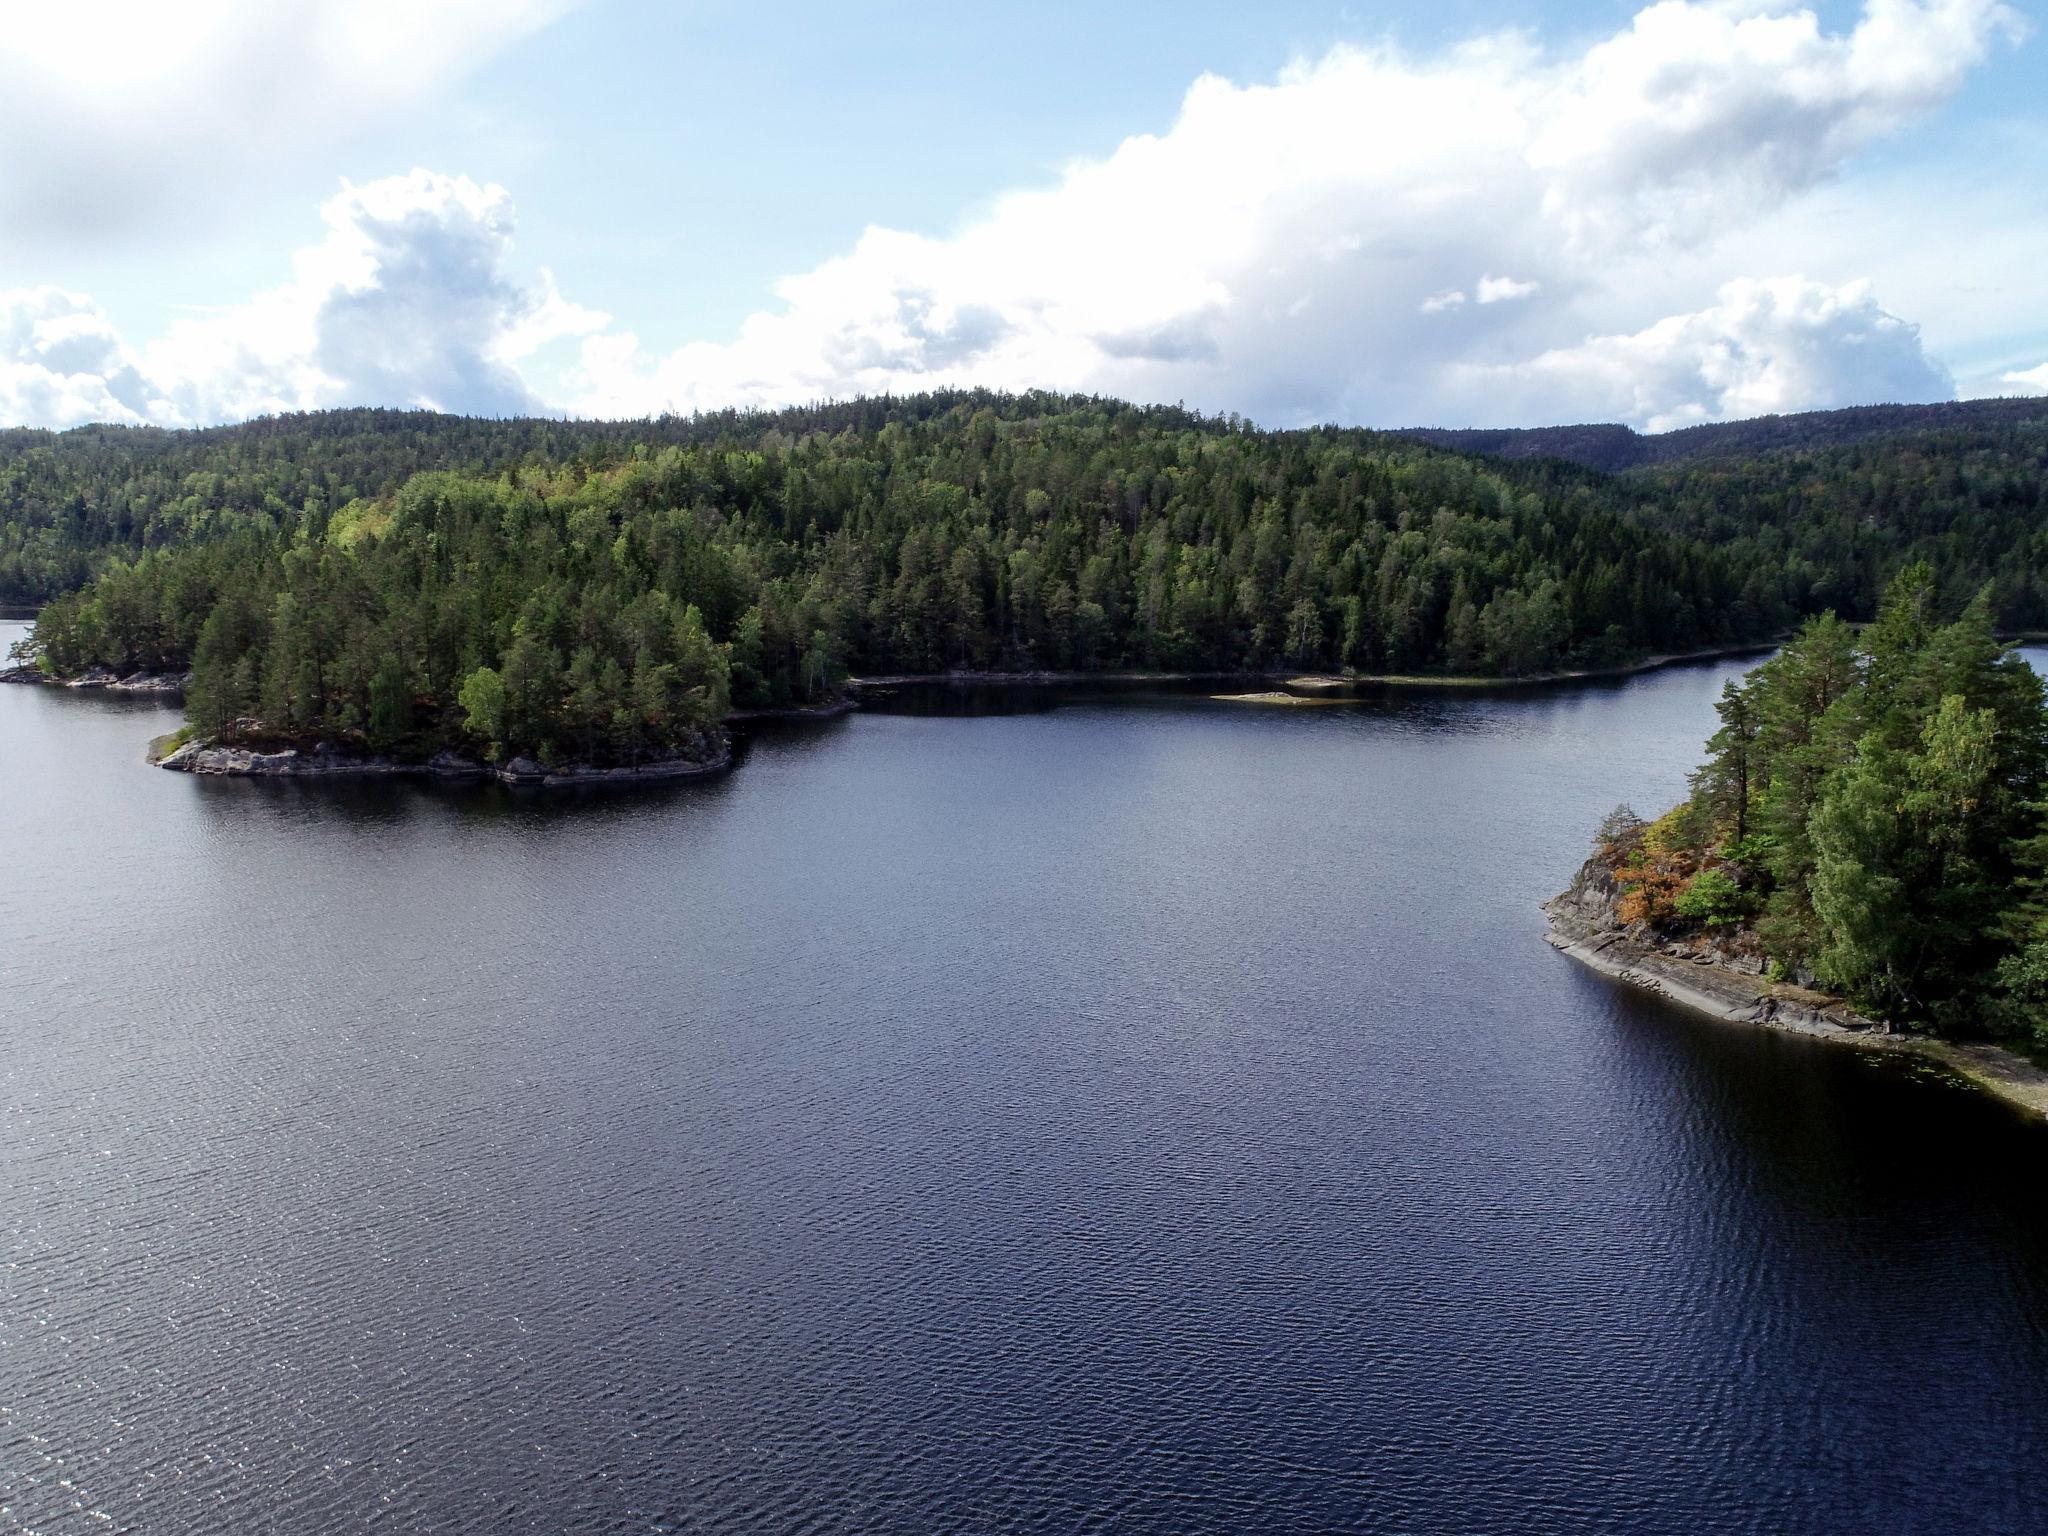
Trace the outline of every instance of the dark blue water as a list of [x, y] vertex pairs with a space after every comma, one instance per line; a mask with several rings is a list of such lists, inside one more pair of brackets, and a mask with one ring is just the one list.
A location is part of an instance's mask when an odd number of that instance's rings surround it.
[[66, 1530], [1952, 1532], [2048, 1530], [2048, 1134], [1968, 1090], [1854, 1053], [1696, 1018], [1593, 977], [1543, 946], [1536, 902], [1565, 882], [1600, 812], [1677, 796], [1728, 665], [1569, 691], [1432, 696], [1276, 713], [1191, 699], [1112, 697], [997, 718], [875, 713], [761, 735], [720, 784], [580, 795], [195, 781], [141, 765], [167, 710], [51, 691], [0, 688], [0, 1528]]

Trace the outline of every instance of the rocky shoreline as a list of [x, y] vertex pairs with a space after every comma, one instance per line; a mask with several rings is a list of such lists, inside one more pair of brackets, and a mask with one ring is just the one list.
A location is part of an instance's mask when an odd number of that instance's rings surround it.
[[[360, 752], [326, 740], [307, 747], [289, 745], [271, 749], [229, 742], [184, 740], [178, 732], [151, 741], [147, 757], [152, 765], [171, 771], [211, 777], [334, 778], [410, 778], [454, 782], [498, 781], [510, 785], [548, 788], [631, 784], [713, 778], [731, 770], [734, 755], [729, 734], [721, 727], [707, 736], [708, 754], [617, 766], [576, 763], [545, 765], [525, 755], [497, 765], [447, 749], [422, 762]], [[75, 678], [51, 677], [33, 660], [0, 669], [0, 682], [156, 697], [173, 702], [182, 700], [191, 674], [135, 670], [125, 674], [97, 666]], [[737, 725], [770, 720], [826, 720], [856, 710], [859, 700], [849, 693], [817, 705], [734, 710], [725, 723]]]
[[2048, 1119], [2048, 1070], [1993, 1043], [1943, 1040], [1902, 1032], [1854, 1012], [1840, 999], [1811, 988], [1768, 979], [1761, 959], [1736, 941], [1705, 934], [1690, 940], [1661, 939], [1642, 924], [1623, 925], [1616, 914], [1619, 894], [1609, 869], [1592, 859], [1565, 892], [1542, 905], [1551, 927], [1545, 938], [1556, 949], [1596, 971], [1711, 1016], [1865, 1049], [1911, 1055], [1937, 1065], [2033, 1117]]
[[859, 701], [849, 693], [818, 704], [757, 707], [750, 707], [731, 710], [723, 719], [727, 725], [766, 721], [822, 721], [841, 717], [858, 709]]
[[386, 756], [354, 754], [325, 741], [309, 749], [290, 747], [268, 752], [246, 747], [191, 740], [159, 752], [153, 742], [150, 761], [167, 770], [205, 776], [327, 778], [424, 778], [449, 782], [496, 780], [510, 785], [543, 787], [618, 784], [709, 778], [728, 772], [733, 763], [730, 743], [722, 738], [714, 754], [703, 758], [673, 758], [614, 768], [575, 763], [550, 767], [523, 756], [497, 766], [447, 750], [424, 762], [410, 762]]
[[114, 692], [155, 695], [181, 699], [191, 676], [186, 672], [154, 672], [138, 670], [123, 675], [105, 667], [95, 667], [75, 678], [50, 677], [33, 661], [0, 670], [0, 683], [50, 686], [77, 689], [96, 689]]
[[[420, 778], [449, 782], [496, 780], [509, 785], [546, 788], [630, 784], [712, 778], [730, 771], [734, 760], [731, 738], [723, 726], [706, 734], [707, 753], [609, 767], [584, 763], [545, 765], [523, 754], [499, 765], [448, 749], [423, 762], [355, 751], [326, 740], [307, 747], [285, 745], [271, 750], [228, 742], [181, 740], [177, 732], [151, 742], [148, 761], [166, 770], [204, 776], [326, 778]], [[726, 726], [774, 720], [819, 721], [840, 717], [858, 707], [857, 699], [847, 695], [816, 705], [734, 710], [724, 718]]]

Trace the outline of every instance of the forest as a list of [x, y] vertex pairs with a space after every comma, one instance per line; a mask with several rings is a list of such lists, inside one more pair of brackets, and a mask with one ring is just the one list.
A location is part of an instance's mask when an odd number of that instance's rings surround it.
[[1925, 561], [1940, 600], [1955, 607], [1981, 589], [1999, 626], [2048, 626], [2047, 412], [1949, 412], [1904, 432], [1803, 434], [1822, 446], [1609, 474], [1554, 458], [1490, 458], [1356, 428], [1263, 432], [1236, 418], [1082, 397], [971, 392], [634, 422], [493, 421], [374, 409], [287, 416], [192, 433], [116, 428], [0, 433], [0, 602], [45, 603], [35, 635], [47, 671], [191, 669], [193, 722], [205, 732], [344, 737], [403, 754], [451, 745], [560, 760], [633, 761], [668, 750], [726, 710], [827, 698], [849, 673], [1110, 668], [1523, 675], [1771, 637], [1824, 608], [1867, 619], [1897, 569]]
[[1762, 950], [1774, 977], [1824, 985], [1875, 1017], [1954, 1035], [1992, 1033], [2048, 1044], [2048, 715], [2041, 678], [1994, 634], [1983, 597], [1943, 623], [1933, 570], [1922, 562], [1895, 577], [1873, 622], [1858, 632], [1831, 612], [1809, 620], [1794, 641], [1721, 695], [1717, 729], [1685, 802], [1647, 826], [1622, 809], [1602, 827], [1598, 850], [1623, 892], [1618, 918], [1657, 930], [1718, 929], [1725, 944]]
[[[1241, 424], [1096, 402], [984, 398], [690, 426], [700, 441], [612, 448], [593, 438], [571, 457], [555, 443], [518, 464], [418, 471], [419, 439], [390, 422], [390, 491], [362, 492], [383, 459], [357, 433], [314, 438], [308, 453], [286, 452], [304, 503], [293, 512], [265, 485], [266, 440], [236, 474], [234, 503], [198, 471], [145, 518], [144, 548], [107, 556], [87, 586], [50, 602], [35, 630], [43, 664], [52, 671], [193, 668], [193, 722], [212, 734], [253, 719], [278, 736], [356, 735], [396, 752], [456, 741], [543, 758], [636, 759], [723, 709], [816, 700], [853, 672], [1132, 667], [1231, 670], [1291, 667], [1519, 672], [1757, 637], [1790, 617], [1776, 591], [1701, 544], [1635, 523], [1582, 490], [1526, 487], [1488, 463], [1362, 432], [1255, 433]], [[112, 538], [114, 502], [83, 497], [73, 516]], [[483, 424], [454, 436], [464, 452], [495, 452], [500, 440]], [[167, 483], [190, 446], [173, 440], [149, 472]], [[543, 436], [561, 423], [507, 426]]]

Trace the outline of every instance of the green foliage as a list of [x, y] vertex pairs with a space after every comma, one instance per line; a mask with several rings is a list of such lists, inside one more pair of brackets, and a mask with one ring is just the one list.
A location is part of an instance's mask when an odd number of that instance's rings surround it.
[[369, 682], [366, 736], [370, 745], [379, 750], [389, 750], [402, 744], [413, 730], [413, 680], [411, 670], [396, 652], [389, 652], [378, 665]]
[[2038, 803], [2048, 779], [2048, 711], [2040, 679], [1992, 635], [1986, 602], [1975, 599], [1954, 622], [1941, 622], [1933, 569], [1916, 564], [1899, 573], [1860, 640], [1830, 614], [1809, 622], [1797, 640], [1722, 696], [1721, 722], [1687, 804], [1697, 821], [1717, 830], [1725, 858], [1745, 871], [1742, 882], [1710, 865], [1672, 901], [1673, 912], [1711, 922], [1750, 916], [1760, 893], [1769, 893], [1755, 926], [1780, 976], [1806, 969], [1871, 1013], [1948, 1031], [2020, 1026], [2038, 1000], [2030, 947], [2048, 937], [2048, 841]]
[[1750, 907], [1744, 891], [1727, 871], [1717, 866], [1707, 866], [1698, 871], [1673, 900], [1673, 909], [1679, 916], [1703, 922], [1710, 926], [1721, 926], [1735, 923], [1748, 914]]
[[1747, 843], [1759, 766], [1757, 745], [1761, 727], [1757, 685], [1747, 679], [1742, 686], [1731, 680], [1725, 686], [1716, 707], [1722, 725], [1707, 743], [1710, 756], [1706, 764], [1693, 775], [1691, 803], [1709, 824], [1724, 831], [1730, 842]]
[[1910, 829], [1903, 813], [1904, 762], [1879, 750], [1866, 755], [1835, 779], [1813, 813], [1815, 860], [1810, 901], [1822, 935], [1814, 966], [1819, 978], [1887, 1014], [1918, 1001], [1907, 975], [1921, 938], [1909, 926]]
[[2048, 939], [2036, 939], [2016, 952], [2003, 957], [1996, 968], [1990, 1006], [1992, 1025], [2001, 1033], [2028, 1040], [2039, 1046], [2048, 1046]]
[[1722, 850], [1723, 857], [1742, 868], [1753, 876], [1764, 876], [1768, 874], [1780, 845], [1779, 839], [1770, 834], [1752, 834], [1737, 841], [1726, 844]]
[[492, 667], [480, 666], [464, 679], [457, 700], [463, 712], [463, 727], [476, 742], [495, 754], [505, 734], [506, 691], [502, 676]]
[[[1893, 575], [1915, 561], [1930, 565], [1938, 610], [1953, 613], [1981, 591], [2000, 627], [2032, 630], [2048, 624], [2048, 403], [2008, 399], [1892, 412], [1870, 409], [1779, 420], [1784, 426], [1807, 425], [1787, 438], [1770, 433], [1771, 420], [1693, 430], [1717, 438], [1707, 458], [1626, 473], [1618, 481], [1642, 494], [1662, 526], [1734, 552], [1798, 613], [1835, 611], [1855, 621], [1874, 618]], [[1829, 441], [1829, 435], [1859, 422], [1875, 431], [1858, 441]]]
[[1703, 849], [1705, 826], [1700, 810], [1690, 802], [1682, 802], [1648, 825], [1643, 831], [1642, 846], [1655, 854], [1695, 853]]

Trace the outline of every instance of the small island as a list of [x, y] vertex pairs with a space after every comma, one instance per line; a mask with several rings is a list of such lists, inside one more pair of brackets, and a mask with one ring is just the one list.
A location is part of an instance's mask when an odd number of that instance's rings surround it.
[[[468, 672], [453, 711], [442, 710], [438, 700], [393, 690], [388, 665], [372, 676], [366, 698], [301, 713], [287, 693], [274, 716], [230, 713], [253, 693], [215, 669], [121, 671], [98, 664], [67, 672], [38, 645], [0, 674], [0, 681], [183, 699], [190, 717], [186, 726], [149, 742], [148, 761], [167, 770], [213, 777], [421, 777], [447, 781], [495, 779], [508, 784], [546, 786], [642, 782], [716, 776], [732, 766], [729, 720], [783, 714], [829, 715], [851, 707], [850, 699], [837, 694], [811, 706], [733, 711], [725, 667], [711, 665], [678, 686], [679, 663], [659, 661], [628, 676], [613, 661], [604, 668], [580, 732], [564, 731], [554, 710], [524, 720], [509, 710], [504, 676], [487, 664]], [[685, 653], [702, 630], [692, 608], [676, 628], [677, 648]], [[255, 672], [244, 655], [237, 665], [245, 678]], [[724, 659], [706, 645], [697, 654]]]
[[733, 642], [714, 643], [699, 605], [672, 597], [656, 548], [636, 554], [627, 533], [596, 549], [578, 541], [597, 498], [617, 495], [618, 478], [589, 477], [580, 498], [548, 503], [517, 486], [427, 474], [384, 503], [355, 502], [290, 539], [245, 537], [145, 557], [47, 605], [6, 680], [182, 695], [189, 724], [151, 744], [150, 760], [171, 771], [232, 776], [417, 776], [550, 786], [703, 777], [723, 772], [732, 762], [728, 720], [774, 713], [825, 714], [847, 707], [842, 666], [822, 649], [793, 646], [758, 610], [740, 616]]
[[1790, 645], [1721, 695], [1717, 730], [1685, 801], [1649, 823], [1620, 806], [1599, 827], [1593, 852], [1568, 889], [1546, 905], [1553, 945], [1598, 970], [1723, 1017], [1929, 1057], [2038, 1115], [2048, 1109], [2048, 879], [2048, 710], [2040, 677], [1995, 637], [1983, 598], [1949, 624], [1937, 621], [1932, 569], [1914, 564], [1894, 579], [1876, 621], [1859, 633], [1830, 613], [1810, 621]]

